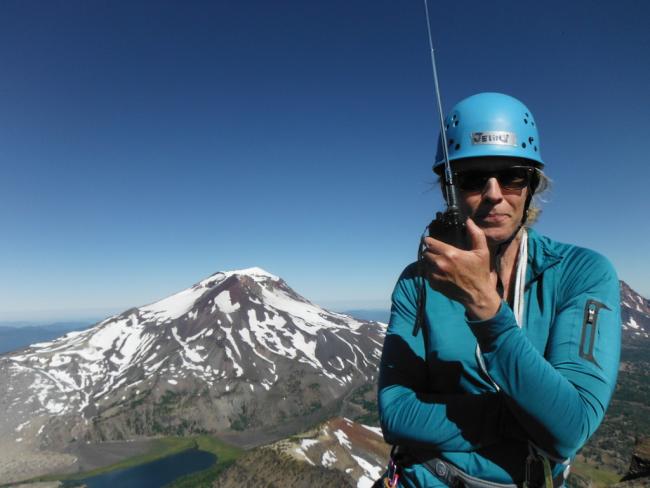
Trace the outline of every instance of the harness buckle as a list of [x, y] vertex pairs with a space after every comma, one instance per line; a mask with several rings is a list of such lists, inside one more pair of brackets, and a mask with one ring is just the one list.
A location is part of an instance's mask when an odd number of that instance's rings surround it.
[[555, 483], [552, 474], [549, 461], [544, 457], [531, 452], [526, 458], [525, 473], [525, 480], [523, 484], [523, 488], [554, 488]]

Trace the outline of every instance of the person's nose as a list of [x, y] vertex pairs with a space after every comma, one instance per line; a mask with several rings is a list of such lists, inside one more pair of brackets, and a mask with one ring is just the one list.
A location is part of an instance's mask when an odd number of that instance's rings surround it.
[[503, 196], [500, 185], [497, 178], [493, 177], [489, 178], [484, 187], [482, 194], [484, 199], [497, 203], [503, 199]]

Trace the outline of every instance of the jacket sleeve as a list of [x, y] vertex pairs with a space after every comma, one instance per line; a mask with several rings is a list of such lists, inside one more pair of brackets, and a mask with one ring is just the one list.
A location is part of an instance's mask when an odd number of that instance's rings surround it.
[[412, 335], [416, 311], [416, 290], [413, 269], [407, 268], [398, 282], [393, 293], [390, 321], [382, 353], [379, 377], [378, 400], [379, 414], [383, 433], [387, 443], [419, 447], [441, 451], [473, 451], [497, 441], [500, 415], [504, 409], [497, 394], [489, 393], [479, 395], [461, 394], [436, 394], [427, 387], [427, 368], [424, 358], [424, 341], [421, 331], [416, 337]]
[[496, 316], [488, 320], [469, 323], [480, 345], [488, 373], [501, 389], [513, 414], [533, 442], [546, 452], [560, 458], [571, 458], [594, 432], [602, 420], [616, 383], [620, 352], [620, 296], [618, 279], [610, 263], [600, 255], [585, 249], [578, 249], [565, 264], [557, 291], [556, 315], [550, 326], [548, 342], [543, 356], [535, 349], [518, 326], [512, 311], [504, 302]]

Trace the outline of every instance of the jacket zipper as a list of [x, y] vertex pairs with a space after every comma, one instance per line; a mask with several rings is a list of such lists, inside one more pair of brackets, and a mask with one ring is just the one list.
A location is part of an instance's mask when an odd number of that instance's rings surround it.
[[586, 303], [585, 308], [582, 330], [580, 345], [580, 357], [598, 365], [598, 364], [594, 355], [594, 349], [597, 332], [597, 328], [599, 312], [601, 308], [609, 309], [606, 305], [590, 298]]

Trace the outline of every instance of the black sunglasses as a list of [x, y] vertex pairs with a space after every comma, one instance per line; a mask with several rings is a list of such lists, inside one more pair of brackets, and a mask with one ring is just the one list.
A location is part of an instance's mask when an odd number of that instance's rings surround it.
[[534, 174], [534, 168], [525, 166], [514, 166], [499, 170], [491, 171], [475, 170], [463, 171], [454, 173], [455, 181], [459, 189], [464, 192], [481, 192], [484, 188], [490, 178], [496, 178], [502, 190], [511, 190], [515, 191], [528, 187]]

